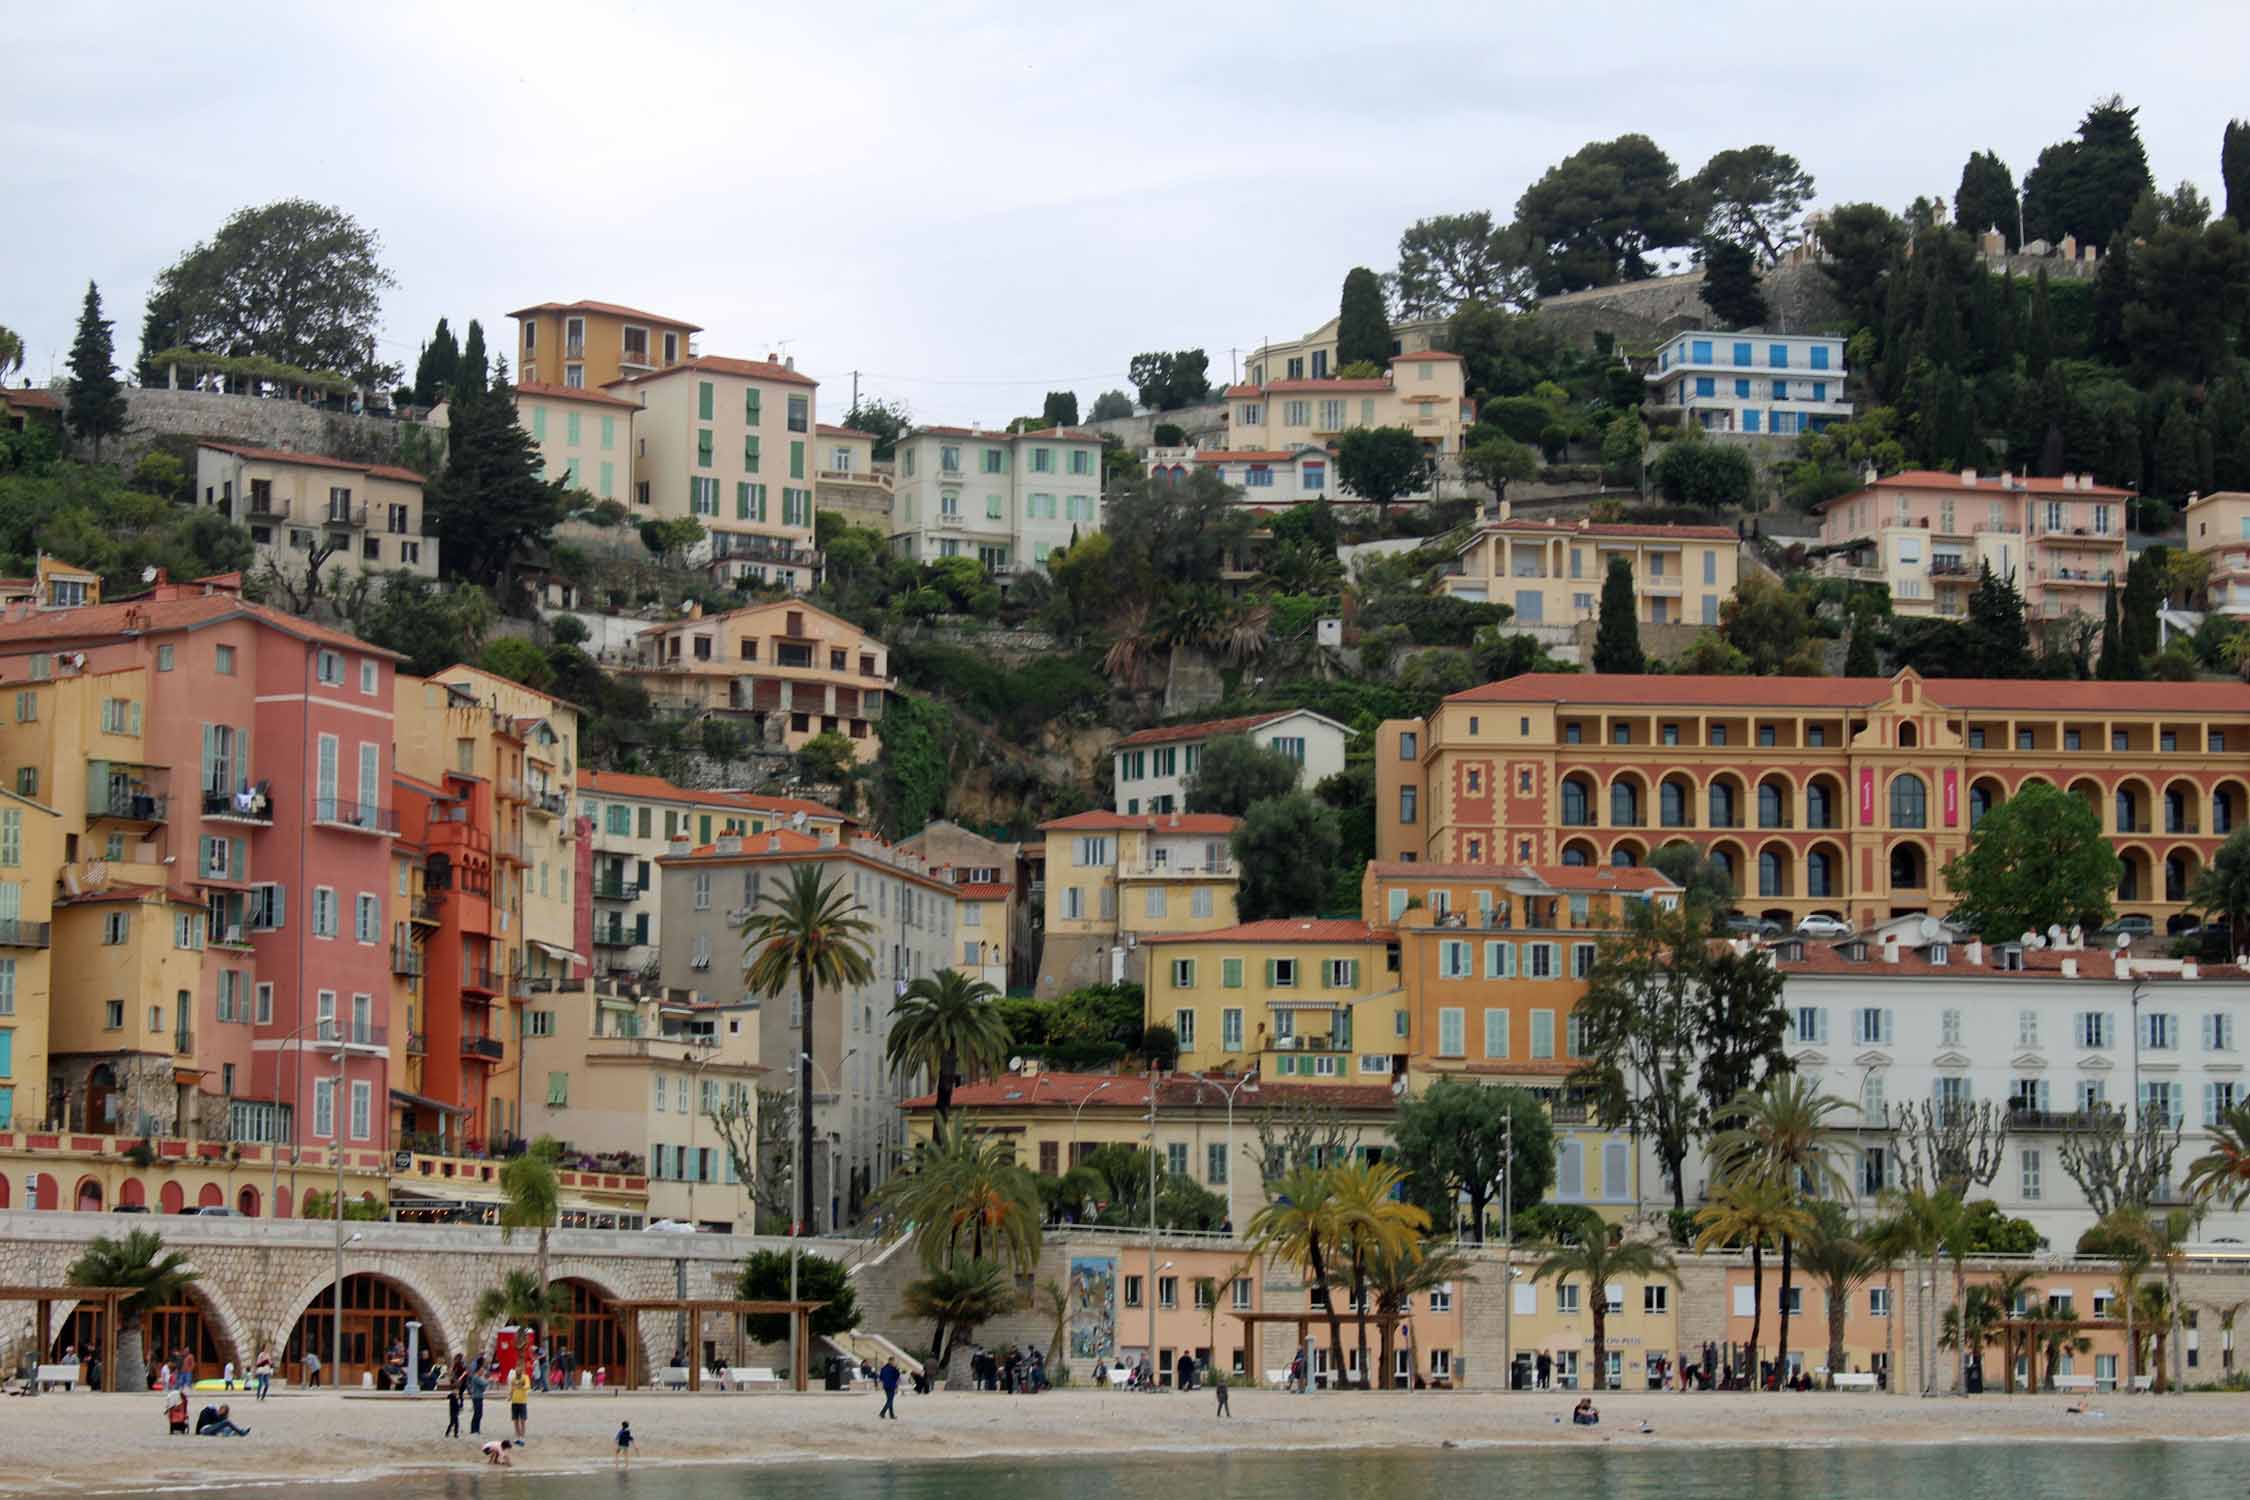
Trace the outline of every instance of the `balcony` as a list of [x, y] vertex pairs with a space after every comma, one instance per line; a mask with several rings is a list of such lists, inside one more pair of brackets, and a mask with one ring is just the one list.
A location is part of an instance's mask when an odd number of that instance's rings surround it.
[[582, 334], [577, 337], [566, 337], [564, 344], [564, 358], [576, 360], [585, 358], [585, 340]]
[[464, 992], [475, 992], [487, 995], [495, 995], [501, 993], [501, 976], [489, 968], [473, 966], [463, 968], [461, 983]]
[[627, 346], [621, 349], [619, 361], [622, 368], [648, 370], [655, 368], [648, 349], [644, 346], [639, 347]]
[[146, 823], [162, 823], [168, 819], [168, 798], [161, 795], [116, 788], [89, 786], [88, 820], [107, 820]]
[[1966, 578], [1974, 575], [1974, 571], [1967, 560], [1960, 558], [1933, 558], [1929, 566], [1929, 572], [1933, 578], [1956, 577]]
[[2012, 1130], [2042, 1133], [2060, 1133], [2093, 1127], [2099, 1119], [2098, 1113], [2087, 1111], [2060, 1111], [2010, 1107], [2007, 1112], [2007, 1125]]
[[316, 1022], [314, 1045], [329, 1047], [339, 1047], [345, 1050], [369, 1050], [388, 1049], [387, 1028], [355, 1021], [346, 1025], [333, 1019]]
[[2089, 569], [2053, 568], [2040, 570], [2039, 576], [2042, 582], [2055, 585], [2103, 588], [2114, 582], [2116, 577], [2113, 570], [2103, 570], [2099, 572]]
[[51, 945], [51, 923], [27, 921], [15, 918], [0, 919], [0, 948], [48, 949]]
[[495, 778], [494, 784], [496, 794], [500, 799], [524, 802], [527, 798], [526, 783], [521, 779], [516, 777], [502, 776]]
[[1550, 1105], [1550, 1120], [1555, 1124], [1582, 1125], [1588, 1123], [1591, 1117], [1590, 1107], [1585, 1102], [1561, 1102]]
[[410, 919], [416, 923], [431, 926], [440, 925], [445, 895], [444, 890], [440, 889], [426, 892], [414, 898], [410, 912]]
[[422, 977], [425, 972], [425, 958], [420, 950], [410, 945], [394, 945], [392, 949], [391, 967], [393, 975], [414, 978]]
[[292, 500], [254, 493], [246, 501], [246, 517], [251, 520], [286, 520], [291, 516]]
[[1683, 580], [1679, 575], [1668, 574], [1657, 576], [1646, 576], [1636, 580], [1636, 588], [1639, 593], [1654, 595], [1677, 595], [1682, 592]]
[[318, 826], [379, 836], [395, 836], [398, 831], [398, 821], [395, 809], [333, 798], [315, 798], [313, 821]]
[[331, 505], [321, 524], [326, 529], [355, 530], [365, 529], [368, 517], [368, 507], [364, 505], [356, 506], [335, 506]]
[[567, 800], [564, 794], [556, 791], [541, 789], [533, 792], [527, 804], [532, 811], [551, 817], [560, 817], [566, 812]]
[[262, 789], [233, 792], [205, 790], [202, 794], [201, 814], [204, 819], [259, 827], [271, 827], [273, 822], [270, 797]]
[[597, 877], [592, 886], [592, 898], [598, 900], [629, 902], [638, 899], [642, 890], [638, 883], [615, 877], [604, 879]]
[[417, 1031], [410, 1031], [406, 1034], [405, 1049], [406, 1055], [410, 1057], [422, 1057], [426, 1055], [427, 1045], [427, 1036], [425, 1032]]
[[636, 946], [635, 929], [617, 925], [604, 926], [596, 923], [593, 930], [592, 941], [595, 947], [626, 948]]
[[503, 833], [494, 838], [494, 854], [497, 859], [523, 867], [528, 867], [529, 863], [524, 843], [520, 836]]
[[465, 1036], [461, 1039], [460, 1048], [462, 1059], [497, 1063], [504, 1058], [504, 1050], [501, 1043], [488, 1037]]
[[1232, 858], [1220, 858], [1215, 860], [1143, 863], [1121, 868], [1120, 875], [1124, 878], [1232, 878], [1239, 872]]
[[184, 1029], [176, 1032], [174, 1039], [174, 1053], [179, 1056], [191, 1057], [195, 1054], [194, 1035], [192, 1030]]

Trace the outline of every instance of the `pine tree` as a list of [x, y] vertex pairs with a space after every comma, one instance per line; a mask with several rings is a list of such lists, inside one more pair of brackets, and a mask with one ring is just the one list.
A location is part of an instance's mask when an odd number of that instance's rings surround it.
[[1995, 367], [2003, 373], [2013, 371], [2019, 338], [2021, 312], [2018, 307], [2011, 267], [2004, 270], [2000, 285], [2000, 302], [1995, 321]]
[[2223, 132], [2221, 158], [2222, 181], [2225, 189], [2225, 214], [2250, 234], [2250, 121], [2230, 120]]
[[111, 322], [103, 318], [98, 286], [89, 281], [70, 358], [71, 384], [65, 415], [71, 431], [82, 439], [91, 439], [98, 462], [102, 439], [123, 432], [128, 408], [116, 373]]
[[2092, 296], [2093, 317], [2092, 350], [2098, 356], [2120, 364], [2132, 358], [2125, 331], [2127, 309], [2133, 300], [2133, 245], [2125, 232], [2121, 231], [2111, 239], [2096, 273]]
[[2045, 267], [2037, 271], [2032, 302], [2030, 328], [2026, 348], [2026, 374], [2036, 381], [2044, 376], [2053, 358], [2053, 334], [2048, 279]]
[[2155, 458], [2154, 494], [2182, 502], [2197, 485], [2197, 455], [2195, 422], [2183, 399], [2172, 402], [2158, 428]]
[[2168, 552], [2164, 547], [2150, 547], [2130, 563], [2119, 602], [2119, 633], [2126, 657], [2125, 675], [2138, 678], [2160, 649], [2161, 631], [2158, 615], [2164, 602]]
[[1380, 278], [1369, 268], [1355, 266], [1344, 279], [1340, 300], [1336, 358], [1339, 368], [1363, 361], [1387, 366], [1391, 356], [1391, 335]]
[[2031, 660], [2028, 630], [2024, 620], [2022, 599], [2011, 580], [1998, 577], [1987, 563], [1980, 566], [1979, 583], [1970, 600], [1966, 644], [1970, 658], [1965, 675], [1995, 678], [2016, 678], [2031, 675]]
[[2126, 653], [2122, 633], [2116, 581], [2112, 578], [2106, 591], [2100, 655], [2097, 676], [2103, 680], [2122, 680], [2128, 677]]
[[1637, 625], [1635, 592], [1631, 567], [1622, 556], [1613, 556], [1603, 584], [1593, 662], [1596, 673], [1641, 674], [1647, 670]]
[[[564, 482], [541, 479], [544, 461], [535, 443], [517, 420], [513, 389], [507, 384], [504, 360], [494, 386], [475, 395], [457, 391], [450, 400], [451, 423], [445, 468], [428, 490], [428, 510], [441, 542], [441, 560], [448, 571], [483, 585], [505, 585], [519, 548], [544, 543], [564, 515]], [[469, 347], [481, 357], [481, 332], [472, 321]]]
[[438, 319], [432, 338], [423, 346], [417, 364], [413, 389], [415, 404], [423, 406], [433, 406], [446, 398], [457, 377], [462, 353], [445, 317]]
[[1880, 665], [1875, 643], [1875, 633], [1868, 621], [1862, 619], [1855, 624], [1851, 631], [1843, 675], [1847, 677], [1873, 677], [1881, 675]]
[[448, 394], [455, 403], [485, 394], [489, 378], [484, 336], [480, 321], [471, 319], [457, 366], [453, 390]]

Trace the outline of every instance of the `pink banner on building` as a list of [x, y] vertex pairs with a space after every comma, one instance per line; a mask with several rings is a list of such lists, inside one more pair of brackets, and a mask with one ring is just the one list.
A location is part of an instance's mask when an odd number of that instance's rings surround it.
[[1948, 768], [1943, 771], [1941, 780], [1942, 790], [1943, 825], [1949, 828], [1957, 826], [1959, 811], [1958, 769]]
[[1864, 826], [1872, 826], [1875, 821], [1875, 775], [1872, 768], [1862, 768], [1860, 773], [1859, 792], [1860, 823]]

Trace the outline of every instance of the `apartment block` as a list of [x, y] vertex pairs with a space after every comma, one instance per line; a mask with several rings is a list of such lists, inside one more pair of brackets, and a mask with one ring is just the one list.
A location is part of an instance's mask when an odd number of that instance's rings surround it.
[[2086, 473], [2039, 479], [2005, 472], [1990, 477], [1968, 468], [1957, 474], [1915, 470], [1881, 478], [1870, 475], [1864, 489], [1818, 504], [1826, 575], [1888, 586], [1895, 613], [1963, 619], [1983, 568], [2014, 584], [2024, 599], [2027, 618], [2100, 617], [2110, 585], [2122, 583], [2128, 561], [2125, 528], [2131, 492], [2097, 484]]
[[[39, 1125], [48, 1119], [52, 1040], [52, 943], [55, 872], [63, 865], [63, 818], [55, 808], [0, 785], [0, 1129]], [[0, 733], [0, 746], [11, 763], [18, 763], [20, 727], [15, 734]], [[21, 712], [22, 688], [9, 688], [7, 694]]]
[[1029, 955], [1036, 946], [1032, 924], [1035, 907], [1019, 895], [1023, 845], [986, 838], [948, 820], [937, 820], [896, 845], [902, 854], [915, 857], [955, 886], [961, 950], [954, 966], [1004, 992], [1017, 982], [1017, 969], [1023, 968], [1022, 983], [1030, 983]]
[[520, 324], [515, 370], [521, 383], [596, 390], [614, 381], [665, 370], [695, 356], [697, 325], [606, 302], [583, 300], [567, 303], [540, 303], [509, 314]]
[[[1339, 318], [1334, 316], [1300, 339], [1264, 343], [1252, 350], [1245, 360], [1249, 382], [1262, 385], [1270, 376], [1277, 380], [1319, 380], [1333, 377], [1342, 366], [1337, 354]], [[1442, 318], [1408, 319], [1391, 326], [1390, 358], [1436, 351], [1448, 332], [1449, 320]]]
[[1037, 982], [1037, 993], [1050, 996], [1091, 984], [1116, 982], [1137, 975], [1140, 961], [1135, 955], [1143, 938], [1161, 933], [1204, 932], [1236, 925], [1235, 891], [1240, 877], [1229, 844], [1238, 819], [1210, 814], [1129, 815], [1094, 811], [1040, 824], [1045, 839], [1044, 936]]
[[819, 559], [814, 546], [816, 381], [775, 356], [760, 361], [698, 355], [657, 371], [629, 376], [605, 387], [611, 395], [637, 402], [633, 505], [637, 520], [694, 517], [709, 535], [705, 557], [722, 580], [743, 585], [772, 585], [803, 593], [816, 581]]
[[298, 579], [318, 560], [324, 573], [380, 573], [403, 569], [434, 579], [438, 571], [438, 539], [424, 533], [423, 475], [411, 469], [269, 449], [206, 442], [197, 449], [196, 484], [199, 504], [249, 528], [259, 564], [275, 566]]
[[1213, 740], [1243, 736], [1258, 746], [1291, 757], [1299, 766], [1299, 787], [1309, 790], [1344, 768], [1350, 728], [1311, 710], [1294, 710], [1199, 723], [1156, 727], [1122, 736], [1112, 748], [1116, 811], [1128, 815], [1174, 813], [1184, 806], [1187, 788], [1199, 769], [1203, 752]]
[[854, 523], [890, 534], [894, 508], [894, 481], [891, 461], [878, 462], [874, 457], [875, 436], [851, 428], [817, 423], [817, 497], [820, 508], [842, 514]]
[[1332, 454], [1324, 445], [1306, 444], [1291, 448], [1271, 450], [1197, 450], [1185, 448], [1151, 449], [1149, 457], [1150, 473], [1180, 483], [1197, 470], [1213, 472], [1228, 486], [1241, 492], [1241, 503], [1254, 510], [1285, 509], [1301, 504], [1336, 500]]
[[1439, 592], [1466, 600], [1510, 605], [1512, 625], [1571, 624], [1598, 619], [1602, 588], [1613, 559], [1622, 558], [1633, 572], [1636, 619], [1651, 624], [1697, 623], [1717, 626], [1724, 602], [1734, 594], [1738, 580], [1739, 544], [1735, 531], [1725, 526], [1637, 525], [1582, 520], [1567, 522], [1514, 518], [1509, 504], [1503, 501], [1498, 518], [1483, 524], [1457, 551], [1439, 578]]
[[850, 740], [860, 761], [872, 760], [878, 749], [876, 730], [895, 682], [888, 672], [888, 649], [883, 643], [839, 617], [799, 600], [778, 600], [707, 617], [695, 606], [687, 616], [643, 630], [632, 655], [619, 667], [646, 687], [658, 708], [671, 712], [724, 714], [747, 722], [766, 743], [797, 750], [816, 734], [837, 732]]
[[1699, 330], [1678, 334], [1659, 349], [1656, 366], [1647, 376], [1650, 408], [1660, 417], [1673, 415], [1708, 432], [1760, 434], [1788, 439], [1851, 418], [1854, 407], [1845, 397], [1844, 341], [1833, 337], [1748, 333], [1728, 334]]
[[758, 1017], [758, 1060], [767, 1070], [766, 1086], [794, 1087], [806, 1049], [802, 999], [793, 985], [782, 995], [751, 994], [745, 986], [743, 923], [799, 869], [812, 868], [850, 894], [858, 916], [869, 923], [874, 970], [867, 983], [815, 992], [813, 1021], [814, 1119], [817, 1151], [809, 1170], [819, 1217], [815, 1232], [857, 1221], [870, 1195], [902, 1165], [905, 1143], [899, 1107], [917, 1080], [894, 1073], [884, 1054], [897, 999], [910, 982], [952, 967], [960, 932], [954, 886], [920, 861], [867, 836], [841, 840], [793, 830], [773, 830], [747, 838], [725, 836], [700, 849], [683, 840], [657, 862], [666, 916], [660, 939], [662, 980], [668, 989], [695, 991], [700, 1001], [724, 1007], [753, 1006]]
[[640, 406], [598, 389], [521, 383], [515, 389], [517, 420], [540, 450], [544, 476], [601, 499], [626, 503], [633, 494], [636, 446], [633, 422]]
[[956, 556], [977, 558], [996, 577], [1043, 566], [1051, 553], [1067, 548], [1073, 538], [1102, 528], [1102, 440], [1100, 434], [1071, 428], [1018, 433], [954, 427], [919, 428], [901, 438], [897, 445], [892, 540], [900, 555], [923, 562]]
[[2228, 491], [2190, 497], [2185, 513], [2187, 545], [2190, 552], [2211, 557], [2211, 569], [2206, 588], [2208, 609], [2233, 618], [2250, 617], [2250, 493]]
[[[1390, 370], [1380, 378], [1291, 378], [1255, 380], [1228, 388], [1227, 452], [1294, 453], [1308, 445], [1325, 447], [1346, 430], [1398, 426], [1419, 438], [1441, 483], [1449, 462], [1460, 455], [1464, 431], [1475, 422], [1475, 403], [1466, 395], [1465, 366], [1459, 356], [1435, 350], [1393, 357]], [[1339, 485], [1332, 498], [1346, 502], [1358, 498]]]

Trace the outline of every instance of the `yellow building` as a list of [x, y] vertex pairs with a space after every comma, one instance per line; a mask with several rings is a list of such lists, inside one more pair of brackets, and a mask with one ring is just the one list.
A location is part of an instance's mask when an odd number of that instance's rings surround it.
[[[1572, 1277], [1533, 1281], [1530, 1266], [1519, 1264], [1511, 1289], [1506, 1333], [1512, 1389], [1534, 1389], [1541, 1355], [1548, 1360], [1548, 1388], [1567, 1390], [1639, 1390], [1659, 1388], [1665, 1374], [1694, 1353], [1682, 1345], [1682, 1288], [1666, 1278], [1629, 1276], [1596, 1288]], [[1606, 1380], [1594, 1380], [1593, 1298], [1605, 1298]]]
[[572, 389], [597, 389], [618, 379], [661, 371], [696, 355], [693, 335], [701, 331], [699, 326], [607, 302], [584, 300], [568, 303], [540, 303], [509, 314], [520, 323], [516, 370], [519, 380], [528, 384], [550, 384]]
[[413, 469], [279, 450], [206, 442], [197, 449], [196, 488], [198, 503], [248, 528], [261, 565], [278, 568], [301, 587], [303, 574], [320, 557], [323, 576], [354, 571], [373, 574], [403, 569], [430, 578], [437, 577], [439, 542], [424, 531], [424, 476]]
[[[251, 996], [243, 985], [239, 1026], [230, 1001], [225, 1019], [236, 1038], [197, 1034], [195, 997], [201, 984], [206, 948], [205, 904], [191, 891], [117, 882], [65, 895], [55, 909], [55, 935], [65, 960], [54, 969], [49, 1045], [52, 1055], [48, 1073], [65, 1089], [60, 1123], [98, 1134], [193, 1139], [224, 1139], [235, 1077], [248, 1078]], [[206, 1094], [199, 1087], [214, 1056], [227, 1049], [237, 1053]]]
[[837, 732], [851, 741], [858, 760], [871, 762], [878, 750], [876, 731], [889, 693], [895, 689], [886, 645], [836, 615], [797, 600], [780, 600], [706, 617], [696, 606], [684, 618], [649, 627], [638, 638], [633, 657], [620, 668], [640, 682], [660, 709], [694, 714], [719, 713], [746, 720], [767, 743], [796, 751], [817, 734]]
[[1613, 560], [1622, 559], [1632, 571], [1637, 619], [1645, 623], [1696, 623], [1717, 626], [1723, 602], [1734, 595], [1738, 577], [1738, 538], [1725, 526], [1651, 525], [1514, 519], [1508, 502], [1501, 503], [1499, 519], [1485, 524], [1461, 546], [1439, 582], [1440, 592], [1467, 600], [1509, 605], [1514, 625], [1566, 625], [1597, 619], [1603, 584]]
[[540, 450], [546, 478], [563, 480], [570, 489], [584, 491], [599, 500], [628, 501], [632, 495], [634, 464], [634, 420], [639, 405], [597, 389], [577, 389], [529, 382], [515, 387], [517, 420]]
[[1238, 877], [1229, 843], [1237, 819], [1207, 814], [1126, 815], [1093, 810], [1040, 825], [1045, 839], [1044, 943], [1036, 989], [1046, 995], [1123, 978], [1138, 965], [1127, 958], [1143, 938], [1157, 934], [1207, 932], [1235, 925]]
[[1369, 1084], [1387, 1090], [1409, 1051], [1406, 996], [1400, 985], [1397, 935], [1356, 920], [1275, 919], [1196, 933], [1155, 934], [1140, 940], [1146, 952], [1148, 1024], [1171, 1026], [1179, 1040], [1182, 1066], [1231, 1074], [1255, 1070], [1276, 1089], [1297, 1081]]
[[62, 856], [62, 820], [53, 807], [0, 788], [0, 1130], [17, 1123], [40, 1124], [48, 1114], [47, 1085], [50, 1061], [52, 891]]
[[879, 465], [874, 457], [874, 436], [848, 427], [816, 423], [818, 504], [821, 509], [840, 512], [854, 523], [890, 534], [894, 508], [894, 475], [888, 459]]
[[[1239, 384], [1228, 389], [1227, 449], [1288, 453], [1306, 444], [1327, 445], [1352, 428], [1400, 427], [1414, 434], [1434, 462], [1441, 481], [1458, 459], [1465, 430], [1475, 421], [1475, 404], [1466, 393], [1465, 365], [1459, 355], [1430, 350], [1393, 357], [1389, 371], [1379, 378], [1285, 378]], [[1355, 498], [1339, 488], [1341, 499]]]
[[707, 559], [722, 581], [745, 585], [774, 585], [802, 594], [816, 582], [819, 558], [814, 543], [816, 381], [785, 362], [698, 356], [667, 368], [608, 383], [609, 394], [636, 402], [633, 510], [636, 521], [692, 517], [704, 525], [710, 537]]
[[2207, 605], [2211, 611], [2236, 618], [2250, 617], [2250, 492], [2222, 491], [2191, 499], [2185, 510], [2186, 543], [2191, 553], [2210, 557], [2211, 568], [2206, 587]]

